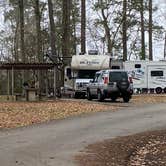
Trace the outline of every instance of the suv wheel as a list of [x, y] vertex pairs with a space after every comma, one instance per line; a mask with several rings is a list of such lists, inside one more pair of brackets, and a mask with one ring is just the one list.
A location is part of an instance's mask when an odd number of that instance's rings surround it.
[[104, 100], [104, 98], [100, 90], [98, 90], [97, 95], [98, 102], [99, 100], [100, 102]]
[[116, 101], [117, 97], [115, 96], [111, 96], [111, 99], [114, 103]]
[[123, 101], [127, 103], [128, 101], [129, 103], [130, 97], [130, 96], [123, 96]]
[[92, 98], [91, 94], [89, 90], [87, 90], [87, 98], [88, 100], [92, 100]]

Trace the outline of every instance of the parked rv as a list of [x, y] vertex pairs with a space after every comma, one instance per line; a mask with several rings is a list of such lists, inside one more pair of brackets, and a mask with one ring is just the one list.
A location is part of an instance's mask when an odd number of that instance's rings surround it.
[[133, 86], [135, 90], [140, 91], [146, 92], [151, 91], [156, 93], [159, 94], [163, 92], [166, 93], [166, 61], [127, 61], [125, 62], [124, 63], [124, 69], [132, 76], [133, 82]]

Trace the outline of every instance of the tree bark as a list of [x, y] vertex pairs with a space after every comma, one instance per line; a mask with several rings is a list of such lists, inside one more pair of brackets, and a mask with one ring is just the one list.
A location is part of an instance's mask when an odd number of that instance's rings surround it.
[[152, 38], [152, 0], [149, 0], [149, 60], [153, 60], [153, 51]]
[[21, 58], [23, 63], [27, 62], [26, 61], [25, 56], [25, 52], [24, 37], [24, 5], [23, 0], [19, 0], [19, 12], [20, 16], [19, 14], [20, 18], [19, 16], [20, 20], [20, 36], [21, 40], [20, 38], [20, 44]]
[[[48, 0], [48, 4], [49, 14], [50, 30], [50, 36], [51, 48], [51, 52], [53, 56], [56, 56], [56, 49], [55, 45], [56, 41], [55, 34], [55, 25], [53, 13], [53, 7], [52, 0]], [[57, 59], [56, 57], [56, 61], [57, 63]]]
[[64, 84], [64, 67], [65, 65], [69, 65], [69, 61], [65, 59], [67, 58], [65, 57], [69, 57], [72, 55], [70, 55], [71, 53], [70, 48], [72, 47], [71, 38], [71, 24], [70, 19], [71, 11], [71, 7], [72, 1], [70, 0], [63, 0], [63, 5], [62, 9], [63, 11], [62, 18], [63, 16], [62, 21], [62, 27], [63, 31], [62, 36], [62, 53], [63, 59], [64, 64], [61, 72], [61, 77], [62, 81], [61, 82], [61, 86], [65, 85]]
[[[37, 60], [39, 63], [43, 62], [42, 50], [41, 35], [41, 24], [40, 26], [41, 16], [40, 11], [39, 0], [35, 0], [35, 7], [34, 5], [35, 11], [36, 27], [36, 46]], [[38, 83], [39, 93], [39, 97], [41, 94], [43, 85], [42, 84], [43, 81], [42, 76], [42, 71], [38, 71], [38, 77], [39, 85]]]
[[86, 0], [81, 0], [81, 53], [84, 54], [86, 53]]
[[166, 31], [165, 33], [165, 38], [164, 51], [164, 59], [166, 59]]
[[35, 0], [35, 5], [34, 9], [35, 7], [35, 12], [36, 26], [36, 34], [37, 38], [36, 39], [36, 43], [37, 49], [36, 50], [37, 54], [37, 58], [38, 62], [42, 62], [43, 61], [42, 54], [41, 49], [42, 51], [41, 45], [42, 47], [41, 42], [41, 24], [40, 26], [41, 17], [39, 4], [39, 0]]
[[144, 26], [144, 6], [143, 2], [145, 1], [142, 0], [140, 1], [141, 5], [140, 13], [141, 17], [141, 59], [144, 60], [145, 60], [145, 41]]
[[104, 9], [101, 9], [102, 17], [103, 17], [103, 21], [105, 32], [107, 43], [107, 51], [111, 56], [112, 54], [112, 43], [111, 38], [110, 29], [108, 25], [108, 21], [107, 18], [104, 13]]
[[63, 0], [63, 10], [62, 8], [63, 12], [62, 25], [63, 30], [62, 39], [62, 53], [63, 57], [71, 56], [69, 55], [70, 53], [70, 31], [71, 33], [70, 26], [70, 6], [71, 0]]
[[127, 3], [127, 1], [125, 0], [123, 0], [123, 22], [122, 27], [123, 35], [122, 39], [123, 37], [122, 41], [123, 39], [123, 61], [126, 61], [127, 59], [127, 32], [126, 17]]
[[55, 62], [54, 60], [55, 65], [54, 70], [54, 95], [56, 98], [57, 86], [57, 80], [58, 76], [57, 65], [57, 61], [56, 49], [55, 45], [56, 41], [55, 36], [55, 26], [53, 12], [53, 7], [52, 0], [48, 0], [49, 17], [50, 25], [50, 36], [51, 48], [51, 52], [52, 56], [53, 56], [55, 57], [56, 55]]
[[[19, 0], [19, 13], [20, 29], [20, 45], [21, 59], [22, 63], [26, 63], [25, 51], [24, 36], [24, 4], [23, 0]], [[25, 83], [23, 82], [27, 81], [27, 75], [23, 69], [22, 74], [22, 82]], [[22, 88], [22, 92], [23, 96], [25, 94], [25, 90], [23, 89]], [[13, 91], [14, 93], [14, 86], [12, 92]], [[12, 84], [14, 85], [14, 83]]]

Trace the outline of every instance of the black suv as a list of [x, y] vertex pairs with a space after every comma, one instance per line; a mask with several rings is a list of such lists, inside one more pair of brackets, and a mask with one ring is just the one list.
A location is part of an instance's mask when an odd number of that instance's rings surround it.
[[88, 85], [87, 90], [87, 99], [90, 100], [94, 98], [96, 98], [100, 101], [102, 101], [106, 98], [111, 98], [113, 102], [114, 101], [119, 97], [122, 97], [124, 102], [129, 102], [130, 99], [133, 93], [133, 86], [131, 77], [129, 77], [126, 71], [122, 70], [102, 70], [98, 72], [96, 72], [95, 77]]

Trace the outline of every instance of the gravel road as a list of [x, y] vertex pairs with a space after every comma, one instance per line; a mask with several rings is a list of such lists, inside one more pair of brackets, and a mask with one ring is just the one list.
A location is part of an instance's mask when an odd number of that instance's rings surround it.
[[24, 128], [16, 129], [5, 131], [0, 131], [0, 159], [1, 165], [6, 166], [74, 166], [75, 164], [73, 159], [76, 153], [77, 154], [86, 146], [97, 141], [101, 141], [105, 139], [114, 138], [118, 136], [123, 136], [149, 130], [153, 130], [160, 129], [166, 127], [166, 104], [157, 104], [153, 105], [146, 105], [135, 108], [133, 107], [126, 107], [116, 112], [103, 112], [80, 116], [57, 121], [46, 124], [32, 126]]

